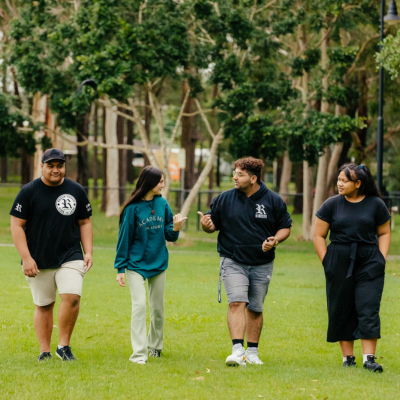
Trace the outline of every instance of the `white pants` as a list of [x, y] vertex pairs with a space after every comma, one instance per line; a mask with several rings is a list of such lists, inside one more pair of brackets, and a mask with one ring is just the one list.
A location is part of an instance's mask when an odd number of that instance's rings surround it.
[[132, 343], [133, 353], [130, 358], [130, 361], [135, 362], [142, 360], [146, 361], [148, 357], [148, 350], [153, 349], [162, 350], [163, 346], [164, 308], [164, 296], [166, 275], [166, 271], [148, 279], [149, 306], [150, 310], [150, 327], [147, 339], [146, 336], [146, 300], [145, 279], [139, 274], [133, 271], [126, 270], [127, 281], [129, 286], [132, 300], [131, 339]]

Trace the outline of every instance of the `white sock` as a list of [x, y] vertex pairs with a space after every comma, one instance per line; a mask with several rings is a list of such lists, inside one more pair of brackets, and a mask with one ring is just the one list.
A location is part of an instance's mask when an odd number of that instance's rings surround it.
[[58, 349], [61, 349], [65, 346], [58, 345]]
[[363, 364], [367, 361], [367, 357], [370, 356], [374, 356], [374, 354], [363, 354]]
[[346, 362], [347, 360], [347, 356], [345, 357], [343, 357], [343, 362]]

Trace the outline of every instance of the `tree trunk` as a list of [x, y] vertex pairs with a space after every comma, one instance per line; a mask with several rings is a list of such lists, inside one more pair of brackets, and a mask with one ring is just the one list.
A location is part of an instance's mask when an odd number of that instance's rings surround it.
[[328, 165], [330, 157], [330, 149], [331, 148], [327, 147], [324, 154], [319, 158], [318, 164], [318, 168], [316, 184], [314, 201], [313, 212], [313, 217], [312, 221], [314, 224], [315, 218], [316, 213], [328, 196], [327, 183], [327, 179]]
[[280, 184], [282, 172], [283, 158], [284, 157], [278, 157], [273, 163], [273, 172], [274, 176], [273, 181], [274, 189], [275, 191], [279, 191]]
[[294, 199], [294, 207], [293, 214], [302, 214], [303, 210], [303, 163], [300, 163], [295, 165], [295, 177], [296, 195]]
[[[197, 140], [196, 130], [195, 125], [195, 117], [192, 116], [190, 117], [183, 116], [181, 124], [181, 147], [186, 150], [185, 180], [184, 185], [185, 189], [191, 189], [196, 181], [195, 166], [195, 151]], [[193, 113], [193, 106], [194, 100], [190, 96], [187, 101], [184, 109], [184, 113]], [[189, 88], [186, 79], [182, 85], [182, 102]]]
[[[33, 101], [33, 105], [32, 110], [33, 118], [36, 122], [40, 122], [45, 123], [46, 121], [47, 96], [41, 96], [39, 92], [34, 95]], [[41, 139], [44, 135], [44, 131], [36, 131], [34, 134], [35, 139], [38, 144], [36, 146], [36, 151], [34, 155], [33, 175], [33, 179], [39, 178], [42, 174], [41, 169], [41, 161], [43, 153], [42, 148], [40, 143]]]
[[[78, 150], [78, 175], [77, 179], [78, 183], [82, 185], [88, 193], [89, 179], [89, 175], [88, 152], [88, 145], [85, 146], [77, 146]], [[90, 113], [88, 112], [83, 116], [82, 116], [78, 127], [77, 134], [77, 140], [78, 144], [87, 140], [88, 138], [88, 131], [89, 127]]]
[[[119, 183], [120, 187], [119, 194], [119, 201], [121, 205], [125, 202], [126, 170], [126, 151], [127, 150], [123, 149], [118, 150], [119, 156], [119, 168], [118, 166], [119, 174]], [[118, 115], [117, 120], [117, 134], [118, 144], [125, 144], [125, 119], [121, 116]], [[124, 109], [120, 108], [119, 109], [120, 112], [124, 112]]]
[[[149, 94], [147, 90], [146, 89], [145, 100], [145, 107], [144, 111], [145, 117], [145, 130], [150, 143], [151, 122], [152, 116], [152, 111], [150, 107]], [[151, 165], [150, 161], [148, 157], [145, 153], [143, 153], [144, 161], [144, 166], [146, 166]]]
[[[93, 191], [93, 195], [94, 199], [98, 199], [98, 188], [97, 190], [98, 182], [98, 150], [97, 146], [94, 146], [93, 149], [93, 184], [94, 188]], [[94, 128], [93, 132], [94, 136], [94, 141], [97, 142], [98, 140], [98, 107], [97, 103], [95, 103], [93, 115], [93, 124]]]
[[191, 203], [196, 199], [196, 197], [212, 168], [218, 148], [219, 143], [223, 140], [223, 131], [222, 129], [214, 136], [210, 149], [210, 155], [199, 177], [186, 199], [181, 210], [181, 213], [183, 217], [187, 216], [190, 210]]
[[1, 173], [1, 183], [6, 183], [7, 181], [8, 170], [7, 165], [7, 156], [3, 156], [5, 157], [0, 157]]
[[13, 158], [12, 173], [13, 176], [18, 176], [19, 174], [19, 165], [18, 160], [17, 158]]
[[[118, 187], [119, 189], [118, 158], [118, 149], [107, 148], [107, 185], [109, 188], [107, 189], [106, 208], [106, 217], [119, 216], [119, 194]], [[106, 127], [105, 125], [106, 140], [107, 144], [114, 145], [118, 145], [117, 132], [117, 112], [116, 114], [117, 107], [113, 106], [112, 109], [108, 108], [106, 110]]]
[[200, 175], [202, 170], [203, 156], [203, 146], [204, 140], [201, 140], [200, 147], [200, 154], [198, 163], [196, 172], [194, 176], [194, 180], [196, 181]]
[[327, 180], [328, 196], [334, 194], [334, 190], [337, 177], [339, 159], [342, 152], [343, 147], [343, 143], [336, 143], [332, 152], [331, 157], [329, 161], [327, 176]]
[[[127, 177], [127, 181], [131, 184], [133, 184], [135, 179], [134, 172], [133, 159], [134, 151], [132, 150], [128, 150], [127, 152], [126, 159]], [[127, 144], [132, 145], [133, 145], [134, 135], [134, 126], [133, 121], [129, 120], [127, 120]], [[130, 115], [132, 115], [131, 111], [126, 112]]]
[[[214, 184], [214, 166], [212, 166], [212, 167], [209, 174], [209, 184], [208, 188], [210, 191], [213, 190]], [[208, 195], [207, 203], [207, 207], [210, 207], [210, 205], [212, 201], [213, 197], [213, 193], [209, 192]]]
[[285, 151], [284, 153], [282, 165], [282, 171], [280, 181], [279, 192], [283, 200], [287, 205], [289, 201], [289, 184], [291, 179], [292, 167], [292, 162], [290, 161], [288, 151]]
[[361, 117], [365, 118], [366, 127], [357, 130], [357, 134], [359, 138], [360, 142], [360, 146], [355, 146], [355, 163], [360, 164], [365, 160], [366, 156], [365, 150], [367, 138], [367, 133], [369, 125], [368, 120], [368, 104], [369, 86], [367, 80], [367, 71], [360, 71], [358, 76], [359, 86], [359, 91], [361, 94], [360, 98], [358, 102], [358, 106], [357, 111], [358, 117]]
[[[104, 212], [106, 211], [107, 195], [106, 186], [107, 188], [107, 149], [103, 147], [102, 152], [102, 187], [103, 185], [102, 192], [102, 196], [101, 211]], [[102, 140], [104, 144], [107, 143], [106, 136], [106, 109], [104, 106], [102, 109]]]
[[26, 153], [22, 148], [20, 152], [21, 156], [21, 183], [22, 185], [26, 184], [31, 181], [32, 170], [31, 166], [32, 162], [32, 157], [26, 154]]
[[311, 231], [312, 212], [313, 206], [313, 192], [314, 188], [313, 177], [313, 172], [312, 167], [309, 166], [307, 161], [303, 161], [303, 220], [302, 224], [303, 230], [303, 239], [307, 241], [312, 240]]
[[[330, 152], [330, 148], [326, 147], [323, 155], [319, 159], [316, 186], [316, 192], [314, 200], [312, 223], [312, 230], [311, 237], [312, 237], [315, 218], [316, 213], [328, 196], [327, 183], [327, 175]], [[329, 77], [327, 69], [328, 67], [328, 41], [326, 29], [322, 28], [321, 31], [321, 36], [326, 38], [321, 42], [321, 68], [323, 72], [322, 83], [322, 87], [323, 97], [328, 92], [329, 86]], [[325, 97], [322, 98], [321, 105], [321, 113], [329, 113], [329, 103], [327, 102]]]
[[217, 160], [216, 177], [216, 186], [219, 187], [221, 186], [220, 166], [220, 150], [218, 150], [217, 153]]
[[[327, 184], [328, 196], [333, 195], [335, 191], [335, 185], [337, 176], [338, 166], [339, 160], [342, 153], [343, 143], [336, 143], [334, 146], [329, 163], [328, 167], [327, 180]], [[337, 104], [335, 107], [335, 115], [338, 116], [343, 115], [346, 110]]]

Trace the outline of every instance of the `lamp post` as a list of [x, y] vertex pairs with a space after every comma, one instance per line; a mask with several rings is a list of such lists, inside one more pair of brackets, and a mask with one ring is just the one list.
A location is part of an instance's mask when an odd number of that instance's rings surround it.
[[[383, 99], [384, 77], [384, 71], [382, 66], [380, 66], [379, 73], [379, 111], [378, 120], [377, 143], [377, 183], [378, 187], [382, 192], [383, 186], [382, 174], [383, 164], [383, 129], [384, 125], [383, 114]], [[381, 0], [381, 8], [380, 31], [380, 39], [382, 43], [384, 36], [384, 21], [399, 21], [400, 17], [398, 16], [396, 4], [395, 0], [391, 0], [389, 5], [388, 12], [386, 16], [384, 16], [385, 8], [385, 0]], [[382, 50], [382, 44], [379, 49]]]

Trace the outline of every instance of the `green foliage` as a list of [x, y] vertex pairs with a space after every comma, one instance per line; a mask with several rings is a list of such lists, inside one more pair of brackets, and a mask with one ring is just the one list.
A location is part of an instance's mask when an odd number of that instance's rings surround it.
[[309, 72], [318, 64], [320, 59], [321, 53], [319, 49], [307, 49], [304, 53], [304, 57], [297, 57], [293, 58], [289, 65], [292, 69], [292, 74], [295, 76], [302, 76], [304, 72], [302, 71]]
[[331, 85], [328, 90], [328, 91], [325, 95], [326, 100], [330, 103], [339, 105], [343, 107], [348, 107], [355, 104], [359, 98], [360, 94], [357, 88], [352, 86], [347, 87], [336, 85]]
[[179, 70], [188, 66], [190, 48], [187, 31], [187, 26], [183, 13], [186, 8], [171, 1], [149, 1], [142, 13], [143, 21], [138, 23], [138, 3], [125, 1], [81, 0], [78, 12], [74, 11], [72, 4], [65, 3], [61, 12], [55, 12], [53, 8], [46, 6], [47, 2], [40, 2], [37, 7], [28, 2], [21, 11], [22, 18], [13, 20], [11, 34], [14, 43], [12, 50], [12, 60], [18, 69], [20, 82], [29, 93], [39, 92], [50, 95], [50, 109], [58, 115], [58, 123], [65, 129], [77, 127], [94, 97], [94, 92], [90, 89], [83, 90], [77, 97], [74, 92], [82, 80], [92, 78], [97, 82], [99, 95], [123, 100], [132, 95], [134, 86], [154, 81], [158, 78], [168, 76], [176, 79]]
[[337, 47], [333, 49], [329, 49], [328, 53], [330, 61], [334, 66], [334, 78], [341, 81], [343, 76], [352, 65], [357, 55], [358, 51], [358, 47]]
[[44, 135], [41, 139], [40, 142], [42, 150], [44, 151], [53, 147], [51, 139], [47, 136]]
[[22, 149], [29, 155], [33, 155], [36, 150], [36, 142], [34, 138], [33, 132], [20, 132], [18, 127], [21, 127], [23, 122], [26, 121], [30, 122], [30, 128], [39, 129], [37, 125], [33, 125], [29, 118], [16, 111], [11, 111], [10, 104], [6, 96], [0, 93], [0, 156], [8, 156], [16, 158], [20, 158], [20, 149]]
[[360, 128], [364, 127], [363, 121], [359, 119], [354, 119], [348, 116], [336, 116], [326, 113], [322, 113], [314, 110], [309, 112], [305, 120], [293, 123], [287, 127], [290, 134], [290, 139], [288, 142], [288, 148], [290, 159], [295, 162], [306, 160], [311, 166], [316, 164], [319, 156], [323, 154], [325, 148], [330, 145], [339, 142], [346, 142], [351, 141], [351, 132], [355, 131]]
[[395, 79], [399, 76], [400, 64], [400, 29], [395, 36], [389, 35], [383, 40], [382, 45], [383, 47], [380, 53], [376, 53], [375, 57], [377, 62], [386, 70], [388, 71], [393, 81]]

